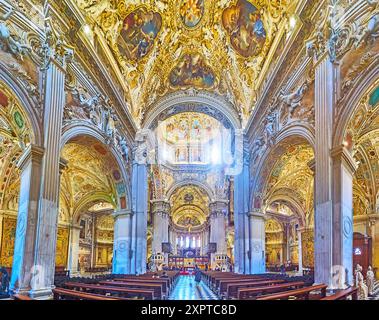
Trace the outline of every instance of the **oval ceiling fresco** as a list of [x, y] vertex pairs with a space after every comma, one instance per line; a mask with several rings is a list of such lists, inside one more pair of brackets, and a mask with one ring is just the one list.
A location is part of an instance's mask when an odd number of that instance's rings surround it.
[[180, 87], [195, 86], [203, 88], [210, 88], [214, 86], [215, 82], [215, 76], [213, 72], [210, 67], [206, 64], [204, 60], [200, 54], [184, 54], [180, 59], [175, 68], [170, 72], [169, 79], [171, 85], [175, 87]]
[[182, 0], [180, 6], [180, 16], [182, 21], [185, 26], [189, 28], [193, 28], [197, 26], [201, 20], [204, 14], [204, 0]]
[[159, 13], [149, 11], [145, 8], [141, 7], [128, 15], [124, 20], [122, 28], [120, 32], [119, 42], [118, 46], [121, 54], [131, 60], [139, 60], [148, 54], [152, 48], [155, 40], [162, 26], [162, 18]]
[[236, 4], [225, 9], [222, 16], [223, 25], [227, 32], [230, 38], [230, 42], [234, 49], [236, 51], [244, 57], [256, 56], [260, 54], [266, 41], [266, 31], [259, 12], [255, 6], [246, 0], [239, 0]]

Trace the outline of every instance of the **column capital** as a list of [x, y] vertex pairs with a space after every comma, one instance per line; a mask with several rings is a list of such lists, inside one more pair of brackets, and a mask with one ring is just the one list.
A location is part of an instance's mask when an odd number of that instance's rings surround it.
[[263, 213], [259, 211], [252, 211], [248, 213], [247, 212], [247, 216], [252, 219], [253, 218], [260, 218], [266, 220], [266, 215]]
[[34, 162], [42, 163], [42, 159], [44, 154], [44, 148], [34, 145], [29, 145], [21, 156], [17, 163], [17, 167], [22, 171], [27, 164], [31, 161], [36, 161]]
[[354, 174], [358, 167], [353, 157], [349, 151], [347, 150], [345, 146], [342, 145], [340, 146], [332, 149], [330, 153], [331, 156], [334, 162], [343, 162], [352, 174]]
[[115, 219], [125, 217], [129, 217], [133, 216], [133, 214], [132, 210], [128, 209], [124, 209], [120, 210], [114, 211], [113, 216]]
[[171, 207], [170, 203], [168, 201], [160, 200], [154, 200], [152, 201], [151, 202], [152, 206], [152, 210], [153, 214], [155, 214], [166, 213], [167, 215], [170, 213]]
[[210, 214], [211, 217], [221, 215], [226, 216], [228, 212], [228, 201], [216, 201], [209, 204]]

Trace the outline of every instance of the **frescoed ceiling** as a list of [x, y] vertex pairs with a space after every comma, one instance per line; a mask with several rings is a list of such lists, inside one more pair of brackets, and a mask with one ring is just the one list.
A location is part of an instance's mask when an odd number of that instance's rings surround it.
[[287, 151], [278, 159], [271, 172], [266, 189], [267, 190], [265, 198], [268, 206], [266, 210], [271, 210], [279, 213], [285, 216], [290, 216], [296, 213], [302, 217], [310, 227], [313, 223], [313, 195], [314, 177], [311, 169], [309, 168], [308, 163], [314, 159], [314, 153], [312, 147], [308, 145], [294, 145], [287, 147]]
[[[67, 167], [63, 172], [61, 180], [60, 205], [61, 210], [60, 217], [64, 221], [69, 219], [71, 214], [80, 208], [81, 211], [85, 210], [98, 209], [102, 206], [98, 203], [102, 201], [107, 203], [106, 209], [110, 204], [115, 205], [117, 196], [117, 183], [121, 181], [121, 175], [114, 159], [105, 146], [88, 137], [81, 137], [71, 141], [63, 147], [62, 156], [68, 163]], [[70, 213], [69, 207], [73, 211]]]
[[179, 227], [187, 230], [199, 227], [205, 223], [209, 213], [209, 199], [206, 193], [198, 187], [189, 185], [178, 189], [171, 197], [170, 201], [171, 207], [171, 217], [174, 224]]
[[209, 90], [216, 92], [228, 99], [236, 108], [243, 119], [247, 118], [252, 110], [255, 99], [256, 82], [280, 27], [288, 24], [288, 19], [299, 1], [277, 0], [272, 1], [260, 0], [209, 1], [203, 0], [129, 0], [73, 0], [83, 13], [93, 31], [100, 29], [101, 36], [105, 38], [109, 50], [114, 57], [114, 66], [120, 70], [132, 113], [137, 124], [141, 123], [150, 106], [160, 97], [170, 92], [190, 88]]

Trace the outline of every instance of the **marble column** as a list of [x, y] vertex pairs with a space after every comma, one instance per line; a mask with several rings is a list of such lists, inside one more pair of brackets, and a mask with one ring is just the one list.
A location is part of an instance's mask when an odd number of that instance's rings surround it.
[[301, 277], [303, 274], [303, 258], [302, 241], [302, 229], [299, 228], [297, 231], [298, 235], [298, 272]]
[[113, 215], [115, 220], [114, 229], [114, 244], [113, 251], [112, 272], [115, 274], [131, 274], [131, 229], [132, 225], [131, 223], [133, 214], [131, 210], [123, 210], [115, 211]]
[[[161, 201], [152, 201], [153, 223], [153, 241], [152, 246], [153, 254], [162, 253], [162, 243], [166, 243], [169, 242], [169, 229], [168, 231], [169, 226], [170, 206], [169, 202]], [[168, 263], [168, 253], [165, 253], [165, 262]]]
[[249, 164], [249, 154], [247, 150], [244, 150], [244, 156], [243, 169], [241, 173], [234, 177], [234, 218], [235, 232], [234, 255], [234, 271], [240, 274], [249, 273], [250, 267], [250, 261], [248, 256], [249, 240], [248, 233], [249, 235], [249, 220], [248, 220], [250, 188], [249, 177], [250, 173]]
[[333, 114], [338, 90], [339, 66], [331, 62], [329, 56], [326, 52], [319, 60], [315, 67], [315, 128], [316, 134], [315, 157], [315, 216], [314, 220], [315, 226], [315, 283], [319, 284], [324, 283], [330, 285], [332, 280], [333, 252], [333, 214], [332, 191], [332, 160], [330, 152], [332, 145], [333, 123]]
[[265, 218], [263, 214], [258, 212], [250, 212], [248, 216], [249, 218], [250, 231], [249, 233], [250, 251], [250, 255], [251, 265], [250, 274], [260, 274], [265, 273], [266, 268], [265, 267]]
[[131, 248], [132, 252], [131, 273], [136, 274], [146, 274], [147, 258], [147, 209], [148, 203], [147, 164], [147, 151], [146, 138], [141, 134], [137, 134], [136, 141], [136, 145], [133, 151], [132, 181], [131, 185], [132, 189], [132, 210], [133, 214], [132, 221], [132, 237]]
[[345, 147], [341, 146], [332, 150], [331, 154], [333, 161], [333, 249], [333, 266], [341, 266], [340, 270], [343, 274], [338, 276], [346, 279], [337, 279], [336, 270], [334, 270], [333, 289], [342, 289], [349, 285], [353, 285], [354, 280], [353, 267], [353, 176], [357, 166], [350, 152]]
[[[226, 202], [218, 201], [210, 204], [210, 243], [216, 243], [217, 247], [216, 254], [221, 255], [227, 255], [226, 232], [226, 227], [225, 218], [227, 215], [228, 209], [228, 205]], [[215, 266], [215, 254], [211, 254], [211, 263], [213, 269]]]
[[75, 224], [72, 224], [70, 228], [70, 239], [69, 250], [68, 269], [70, 272], [70, 276], [75, 276], [79, 274], [78, 261], [79, 263], [79, 252], [80, 230], [80, 226]]
[[44, 149], [31, 144], [25, 151], [18, 162], [18, 166], [20, 170], [20, 188], [19, 203], [17, 221], [16, 234], [12, 272], [10, 283], [10, 290], [16, 293], [23, 294], [27, 294], [31, 288], [31, 281], [34, 275], [35, 261], [35, 239], [37, 231], [38, 217], [38, 206], [40, 198], [40, 185], [41, 179], [42, 161], [44, 153]]

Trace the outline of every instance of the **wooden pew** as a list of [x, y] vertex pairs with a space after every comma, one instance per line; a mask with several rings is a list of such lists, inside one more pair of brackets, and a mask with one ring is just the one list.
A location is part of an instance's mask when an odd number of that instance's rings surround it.
[[284, 280], [268, 280], [260, 281], [252, 280], [254, 281], [244, 282], [229, 282], [226, 287], [226, 290], [223, 295], [226, 299], [232, 298], [236, 298], [238, 294], [238, 289], [241, 288], [247, 288], [268, 286], [272, 286], [277, 284], [281, 284], [285, 282]]
[[321, 290], [321, 298], [322, 298], [326, 297], [326, 293], [327, 285], [320, 284], [322, 285], [317, 285], [309, 287], [306, 287], [298, 289], [286, 291], [279, 293], [266, 295], [261, 297], [259, 297], [255, 300], [280, 300], [284, 299], [287, 300], [291, 297], [295, 297], [300, 298], [304, 300], [309, 300], [310, 295], [312, 291], [319, 290]]
[[[156, 297], [160, 297], [160, 299], [164, 299], [169, 296], [167, 295], [169, 294], [168, 289], [168, 283], [165, 278], [161, 280], [159, 279], [135, 279], [129, 278], [131, 279], [115, 279], [111, 281], [101, 281], [98, 283], [102, 285], [119, 286], [126, 286], [140, 288], [144, 288], [146, 287], [151, 288], [155, 290], [155, 295]], [[159, 285], [160, 289], [160, 290], [156, 289]]]
[[241, 300], [256, 299], [258, 295], [259, 296], [264, 295], [270, 293], [276, 293], [290, 289], [296, 289], [301, 288], [305, 286], [305, 282], [290, 282], [288, 283], [284, 283], [275, 285], [267, 286], [262, 286], [250, 288], [238, 288], [236, 299]]
[[154, 295], [154, 290], [148, 289], [141, 289], [126, 287], [105, 286], [101, 285], [94, 285], [79, 283], [65, 283], [66, 287], [79, 291], [105, 295], [106, 294], [116, 295], [119, 297], [131, 298], [138, 297], [142, 297], [147, 300], [153, 300], [157, 298]]
[[275, 281], [284, 282], [284, 280], [274, 280], [267, 278], [256, 278], [252, 277], [250, 278], [245, 278], [241, 279], [237, 278], [229, 279], [221, 279], [218, 283], [218, 287], [217, 291], [220, 296], [222, 295], [226, 295], [228, 290], [228, 285], [234, 283], [232, 284], [237, 284], [261, 282], [266, 282]]
[[325, 297], [320, 300], [326, 300], [330, 301], [337, 300], [347, 300], [348, 297], [351, 297], [353, 301], [354, 300], [358, 300], [358, 288], [356, 287], [351, 287], [346, 289], [338, 291], [338, 292], [330, 296]]
[[111, 297], [103, 295], [98, 294], [86, 293], [78, 291], [59, 288], [54, 288], [56, 289], [53, 289], [54, 300], [133, 300], [131, 299], [124, 298], [118, 297]]
[[161, 287], [161, 291], [159, 294], [157, 291], [157, 295], [162, 296], [162, 300], [163, 299], [168, 296], [170, 292], [169, 293], [168, 287], [169, 289], [169, 283], [168, 279], [138, 279], [129, 278], [125, 279], [116, 279], [104, 281], [100, 281], [99, 283], [103, 285], [110, 284], [108, 285], [115, 286], [123, 286], [126, 282], [129, 283], [133, 283], [142, 285], [142, 286], [146, 284], [151, 284], [160, 285]]

